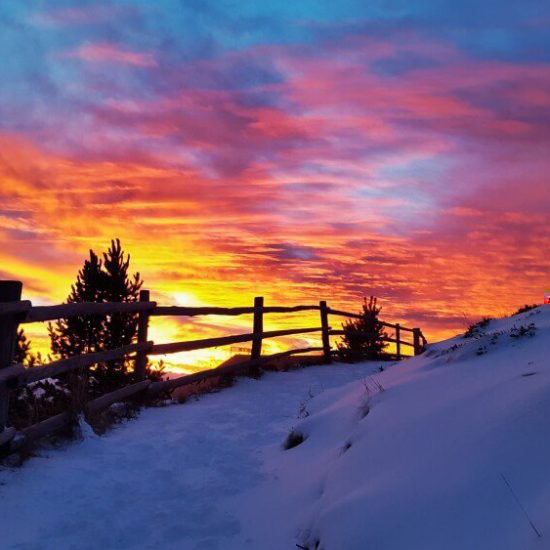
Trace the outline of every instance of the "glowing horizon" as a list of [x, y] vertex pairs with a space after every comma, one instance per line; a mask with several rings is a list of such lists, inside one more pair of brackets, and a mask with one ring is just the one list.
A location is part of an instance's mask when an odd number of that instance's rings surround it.
[[[132, 256], [131, 269], [141, 273], [155, 300], [162, 304], [252, 305], [254, 296], [265, 296], [267, 306], [315, 303], [320, 299], [354, 312], [365, 295], [379, 296], [384, 320], [421, 327], [431, 342], [464, 330], [468, 320], [508, 314], [526, 303], [540, 303], [550, 280], [550, 196], [549, 190], [550, 110], [550, 10], [538, 2], [502, 2], [497, 9], [478, 2], [374, 2], [306, 0], [293, 6], [280, 2], [194, 2], [123, 0], [53, 0], [47, 3], [4, 3], [0, 6], [2, 81], [0, 99], [0, 278], [23, 280], [25, 297], [37, 303], [62, 303], [90, 248], [101, 253], [115, 237]], [[156, 340], [193, 339], [249, 327], [248, 321], [203, 320], [164, 320], [152, 328]], [[314, 316], [305, 316], [292, 326], [314, 323]], [[214, 356], [189, 355], [196, 365]], [[276, 329], [289, 321], [268, 318]]]

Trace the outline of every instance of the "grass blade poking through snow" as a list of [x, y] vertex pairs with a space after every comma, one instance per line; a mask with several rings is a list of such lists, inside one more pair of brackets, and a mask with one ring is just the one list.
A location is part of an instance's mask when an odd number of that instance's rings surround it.
[[518, 497], [514, 491], [506, 477], [501, 473], [500, 475], [510, 491], [510, 492], [518, 505], [523, 512], [528, 521], [532, 528], [539, 538], [542, 538], [542, 534], [538, 530], [531, 519]]

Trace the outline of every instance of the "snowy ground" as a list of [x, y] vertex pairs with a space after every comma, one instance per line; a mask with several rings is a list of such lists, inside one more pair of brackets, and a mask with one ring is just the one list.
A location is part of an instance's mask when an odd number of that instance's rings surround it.
[[[265, 458], [284, 453], [281, 447], [290, 428], [296, 424], [300, 403], [328, 389], [365, 376], [373, 370], [372, 365], [316, 367], [285, 373], [268, 373], [260, 380], [240, 379], [234, 387], [180, 405], [144, 410], [138, 420], [127, 423], [104, 436], [83, 441], [30, 460], [18, 471], [0, 471], [0, 548], [24, 550], [109, 549], [243, 549], [296, 548], [290, 531], [287, 545], [271, 544], [264, 534], [260, 540], [247, 541], [249, 508], [235, 508], [234, 498], [266, 482], [272, 475], [264, 467]], [[270, 502], [248, 503], [251, 508], [266, 514], [270, 523]], [[270, 524], [277, 533], [290, 526]]]
[[[270, 373], [259, 381], [244, 379], [232, 388], [184, 405], [144, 411], [138, 420], [125, 425], [100, 438], [92, 438], [31, 460], [21, 470], [0, 472], [0, 548], [5, 549], [116, 549], [281, 550], [301, 547], [336, 550], [525, 550], [550, 548], [550, 373], [549, 369], [550, 305], [524, 314], [490, 323], [472, 338], [459, 337], [431, 346], [423, 356], [390, 366], [382, 373], [376, 372], [377, 364], [316, 367], [288, 373]], [[304, 443], [286, 451], [280, 447], [291, 428], [305, 436]]]

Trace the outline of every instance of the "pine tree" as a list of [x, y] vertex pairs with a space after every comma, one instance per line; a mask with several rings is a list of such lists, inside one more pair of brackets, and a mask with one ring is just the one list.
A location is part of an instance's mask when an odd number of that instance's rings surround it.
[[29, 368], [37, 366], [41, 366], [44, 362], [40, 352], [36, 353], [36, 354], [31, 351], [31, 342], [22, 328], [17, 331], [16, 345], [13, 362], [22, 364], [26, 367]]
[[[133, 343], [137, 335], [137, 324], [138, 318], [136, 314], [111, 314], [104, 316], [96, 316], [76, 317], [58, 321], [48, 326], [52, 352], [61, 358], [121, 347]], [[143, 283], [138, 272], [129, 276], [130, 257], [123, 252], [119, 240], [115, 239], [101, 260], [91, 249], [89, 259], [85, 260], [84, 265], [78, 273], [76, 282], [71, 288], [71, 292], [67, 299], [67, 303], [92, 302], [134, 302], [138, 300], [140, 289]], [[126, 358], [97, 365], [90, 379], [90, 390], [93, 395], [110, 391], [128, 382], [131, 374], [129, 371], [130, 363]]]
[[24, 364], [30, 354], [31, 341], [27, 337], [23, 329], [19, 329], [17, 332], [17, 337], [14, 356], [13, 363], [19, 363]]
[[342, 324], [342, 328], [345, 333], [342, 337], [342, 341], [337, 345], [339, 358], [346, 362], [354, 362], [364, 360], [375, 360], [380, 358], [388, 344], [384, 340], [389, 336], [385, 333], [383, 324], [378, 319], [381, 309], [377, 304], [377, 298], [370, 295], [369, 301], [365, 297], [362, 306], [361, 317], [357, 319], [349, 320]]

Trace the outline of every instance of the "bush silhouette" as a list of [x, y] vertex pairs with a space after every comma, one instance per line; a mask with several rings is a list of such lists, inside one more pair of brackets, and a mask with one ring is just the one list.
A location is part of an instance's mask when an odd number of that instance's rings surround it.
[[[14, 389], [10, 393], [10, 398], [8, 412], [8, 425], [20, 430], [66, 410], [70, 403], [70, 398], [64, 380], [54, 380], [50, 378], [36, 382]], [[17, 333], [16, 347], [14, 355], [14, 363], [22, 363], [26, 368], [41, 367], [44, 361], [40, 353], [34, 354], [31, 349], [31, 343], [23, 329], [19, 329]]]
[[342, 337], [341, 341], [337, 346], [337, 354], [340, 360], [347, 362], [355, 362], [363, 360], [376, 360], [382, 357], [384, 349], [389, 345], [384, 341], [388, 336], [384, 330], [384, 326], [378, 318], [381, 308], [377, 304], [377, 298], [371, 295], [368, 300], [365, 297], [362, 306], [361, 317], [357, 319], [349, 319], [341, 325], [345, 333]]

